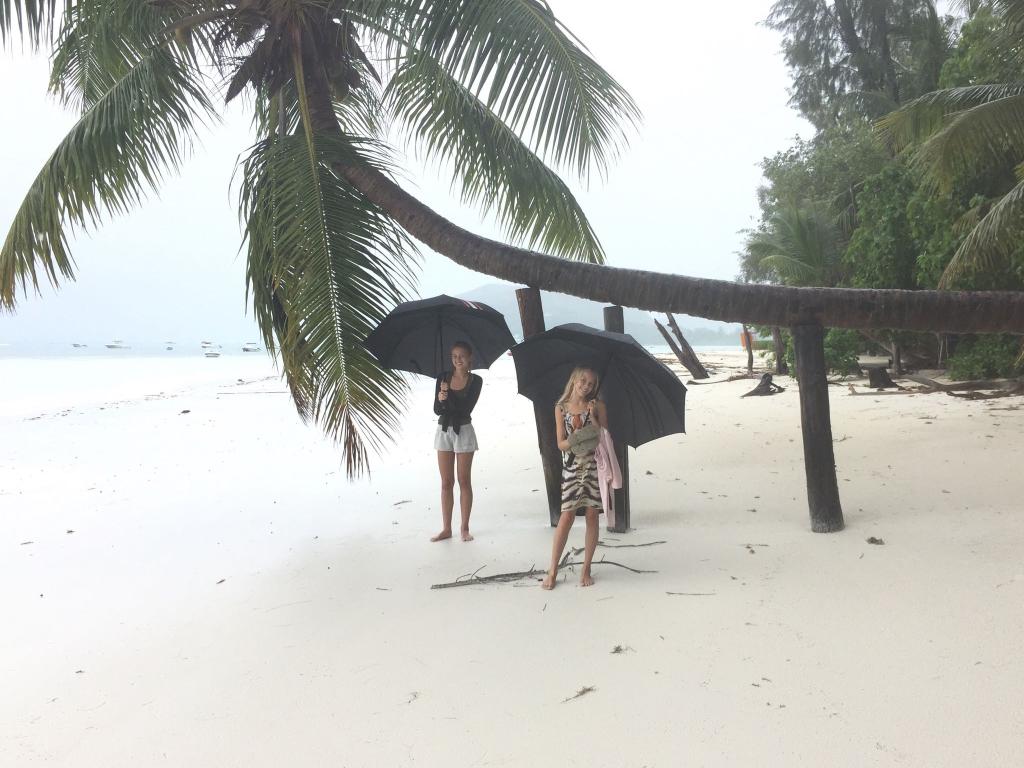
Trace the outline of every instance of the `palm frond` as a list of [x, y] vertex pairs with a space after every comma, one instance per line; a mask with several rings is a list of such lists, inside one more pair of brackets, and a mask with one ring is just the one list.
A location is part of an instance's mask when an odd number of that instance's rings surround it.
[[181, 14], [174, 9], [136, 0], [90, 0], [72, 4], [64, 12], [52, 59], [50, 89], [65, 104], [82, 111], [94, 104], [152, 48], [161, 45], [173, 46], [179, 59], [190, 64], [196, 64], [189, 45], [176, 44], [168, 29], [168, 24]]
[[1024, 233], [1024, 182], [1020, 182], [994, 203], [962, 242], [942, 275], [939, 286], [944, 289], [954, 286], [958, 280], [970, 273], [995, 273], [1007, 267], [1012, 256], [1019, 251]]
[[274, 137], [255, 145], [243, 163], [240, 208], [246, 231], [249, 291], [266, 346], [280, 350], [284, 370], [301, 416], [316, 423], [341, 443], [349, 476], [366, 471], [369, 448], [378, 450], [397, 433], [406, 387], [400, 376], [379, 367], [360, 342], [411, 289], [410, 253], [415, 253], [406, 235], [334, 170], [335, 166], [379, 162], [379, 157], [368, 157], [367, 146], [357, 147], [338, 137], [296, 134]]
[[777, 276], [781, 282], [790, 285], [829, 285], [832, 278], [838, 256], [835, 225], [826, 212], [814, 205], [800, 207], [788, 202], [773, 214], [766, 223], [766, 229], [751, 233], [746, 239], [744, 261], [746, 272], [752, 276]]
[[424, 156], [447, 162], [452, 169], [453, 179], [461, 188], [463, 202], [478, 205], [484, 213], [495, 210], [499, 222], [510, 238], [558, 256], [603, 264], [604, 254], [597, 237], [568, 187], [519, 137], [469, 91], [428, 57], [415, 55], [406, 59], [389, 83], [384, 95], [385, 105], [403, 121], [408, 136]]
[[[27, 39], [33, 46], [37, 47], [51, 36], [55, 19], [58, 13], [57, 0], [0, 0], [0, 41], [5, 43], [14, 37], [15, 33]], [[65, 0], [65, 5], [69, 5], [71, 1]]]
[[177, 168], [194, 134], [196, 124], [214, 111], [205, 94], [184, 64], [162, 47], [149, 50], [85, 111], [37, 175], [13, 221], [0, 253], [0, 306], [13, 310], [18, 283], [27, 295], [30, 285], [38, 291], [40, 270], [55, 285], [60, 277], [73, 278], [73, 264], [68, 241], [69, 227], [95, 225], [104, 213], [124, 213], [141, 200], [147, 190], [156, 187], [166, 173]]
[[994, 0], [994, 6], [997, 10], [1018, 33], [1024, 25], [1024, 1], [1020, 0]]
[[920, 146], [913, 160], [925, 173], [926, 179], [944, 189], [948, 189], [959, 179], [972, 178], [985, 171], [990, 171], [1015, 165], [1024, 157], [1024, 92], [1020, 95], [1009, 96], [975, 106], [953, 115], [946, 125]]
[[543, 1], [531, 0], [361, 0], [350, 5], [353, 18], [383, 41], [397, 67], [409, 56], [420, 54], [432, 57], [450, 75], [463, 84], [546, 161], [567, 166], [584, 178], [593, 167], [603, 174], [628, 141], [624, 126], [635, 127], [640, 119], [639, 109], [621, 85], [595, 62]]
[[991, 84], [961, 87], [935, 91], [917, 98], [877, 121], [876, 130], [879, 137], [892, 152], [898, 152], [910, 146], [924, 141], [944, 127], [952, 116], [982, 105], [1009, 98], [1024, 95], [1024, 83]]
[[785, 285], [812, 285], [820, 272], [815, 266], [804, 262], [794, 257], [779, 253], [775, 253], [761, 258], [759, 264], [764, 269], [774, 271]]

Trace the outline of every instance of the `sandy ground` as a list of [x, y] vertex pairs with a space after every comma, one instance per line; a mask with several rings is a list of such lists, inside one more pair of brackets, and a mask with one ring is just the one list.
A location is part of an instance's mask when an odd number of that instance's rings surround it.
[[[265, 357], [185, 360], [0, 360], [0, 766], [142, 766], [1007, 766], [1024, 764], [1024, 655], [1024, 527], [1022, 523], [1024, 412], [1020, 397], [973, 403], [942, 395], [850, 396], [845, 387], [831, 387], [836, 455], [847, 530], [827, 536], [809, 533], [795, 383], [775, 397], [739, 399], [750, 381], [689, 387], [688, 432], [643, 447], [631, 456], [634, 531], [601, 535], [607, 544], [665, 543], [647, 547], [597, 550], [599, 556], [658, 573], [641, 574], [596, 565], [594, 588], [580, 589], [572, 572], [549, 594], [535, 582], [430, 590], [463, 574], [515, 571], [546, 563], [551, 543], [528, 402], [516, 396], [510, 359], [489, 370], [475, 422], [482, 446], [475, 465], [474, 542], [427, 543], [440, 524], [429, 382], [416, 383], [404, 436], [365, 481], [345, 481], [334, 446], [299, 421]], [[739, 356], [713, 355], [722, 376]], [[582, 545], [581, 523], [569, 543]]]

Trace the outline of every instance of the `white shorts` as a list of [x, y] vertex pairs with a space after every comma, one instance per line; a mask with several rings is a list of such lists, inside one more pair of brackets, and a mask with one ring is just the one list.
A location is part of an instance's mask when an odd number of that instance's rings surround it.
[[439, 424], [435, 436], [434, 448], [438, 451], [461, 453], [470, 453], [478, 450], [477, 438], [472, 424], [460, 425], [459, 434], [455, 434], [453, 426], [443, 430]]

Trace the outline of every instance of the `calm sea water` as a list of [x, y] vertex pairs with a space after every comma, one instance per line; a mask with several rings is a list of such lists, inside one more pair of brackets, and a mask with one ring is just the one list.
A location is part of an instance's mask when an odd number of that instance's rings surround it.
[[[205, 350], [199, 341], [164, 343], [151, 341], [135, 342], [125, 339], [126, 348], [112, 349], [105, 347], [106, 342], [90, 342], [76, 348], [71, 342], [30, 343], [0, 342], [0, 359], [104, 358], [119, 359], [153, 358], [174, 359], [205, 357]], [[256, 352], [243, 352], [243, 341], [219, 342], [211, 339], [215, 349], [222, 357], [253, 356], [267, 357], [261, 342], [255, 342], [261, 349]], [[707, 352], [734, 351], [740, 346], [709, 346], [695, 345], [694, 350]], [[647, 349], [654, 354], [671, 354], [671, 348], [663, 345], [647, 345]]]

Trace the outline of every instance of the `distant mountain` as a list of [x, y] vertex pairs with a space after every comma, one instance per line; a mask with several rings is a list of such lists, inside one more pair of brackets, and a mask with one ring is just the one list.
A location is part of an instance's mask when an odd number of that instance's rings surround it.
[[[603, 327], [603, 304], [563, 294], [541, 291], [542, 301], [547, 328], [566, 323], [581, 323], [599, 328]], [[738, 346], [740, 342], [740, 326], [678, 314], [677, 320], [686, 339], [691, 345]], [[514, 285], [489, 284], [458, 295], [462, 299], [484, 303], [503, 313], [510, 330], [519, 339], [523, 338]], [[663, 345], [664, 341], [654, 324], [654, 316], [647, 312], [630, 308], [624, 308], [624, 319], [625, 331], [641, 343], [647, 345]], [[659, 321], [665, 324], [664, 316], [658, 316]]]

